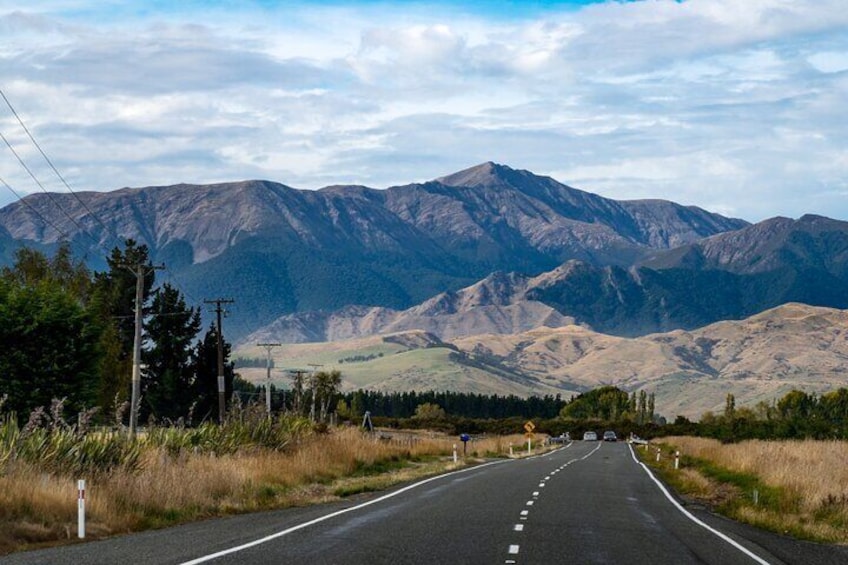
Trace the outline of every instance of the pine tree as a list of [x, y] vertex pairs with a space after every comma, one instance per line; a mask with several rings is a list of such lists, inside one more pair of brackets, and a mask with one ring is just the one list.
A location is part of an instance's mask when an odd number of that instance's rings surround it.
[[[134, 240], [128, 239], [125, 243], [125, 249], [114, 248], [107, 260], [108, 271], [95, 274], [89, 309], [93, 311], [102, 326], [99, 348], [103, 353], [96, 386], [98, 403], [104, 413], [108, 413], [117, 401], [127, 400], [130, 395], [134, 330], [136, 277], [132, 270], [137, 264], [150, 265], [148, 248], [144, 245], [138, 246]], [[147, 301], [155, 281], [153, 270], [147, 270], [143, 283], [143, 304]]]
[[[194, 411], [194, 421], [217, 420], [218, 412], [218, 390], [217, 379], [218, 375], [217, 354], [217, 328], [212, 324], [209, 329], [195, 348], [193, 365], [195, 378], [194, 383], [194, 396], [196, 401]], [[225, 397], [228, 403], [231, 398], [233, 392], [234, 368], [233, 363], [229, 362], [231, 346], [227, 341], [223, 339], [224, 374], [225, 380]]]
[[191, 308], [187, 306], [183, 297], [177, 289], [166, 283], [157, 293], [152, 303], [147, 329], [147, 335], [151, 346], [149, 350], [143, 352], [142, 358], [146, 366], [143, 377], [145, 405], [158, 420], [168, 419], [173, 420], [187, 416], [194, 400], [192, 354], [192, 345], [201, 327], [199, 308]]

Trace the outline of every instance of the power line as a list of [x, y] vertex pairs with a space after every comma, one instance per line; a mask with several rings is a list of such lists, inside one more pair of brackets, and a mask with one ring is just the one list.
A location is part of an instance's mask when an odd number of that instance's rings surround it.
[[55, 174], [66, 188], [92, 217], [104, 228], [106, 235], [112, 238], [120, 244], [122, 244], [115, 234], [114, 236], [110, 230], [97, 214], [92, 211], [87, 205], [73, 190], [62, 174], [58, 170], [32, 134], [6, 96], [2, 89], [0, 89], [0, 95], [26, 134]]
[[64, 240], [69, 240], [68, 235], [51, 221], [44, 216], [33, 206], [23, 198], [0, 176], [0, 182], [17, 197], [19, 201], [27, 207], [45, 223], [50, 226], [60, 234]]
[[[20, 126], [26, 133], [29, 139], [39, 152], [56, 176], [86, 211], [104, 230], [105, 235], [113, 240], [119, 249], [125, 244], [113, 230], [109, 228], [99, 215], [88, 206], [73, 189], [37, 141], [4, 92], [0, 88], [0, 95]], [[53, 203], [57, 206], [67, 215], [67, 213], [46, 190], [4, 136], [6, 144], [33, 179], [50, 198]], [[200, 300], [189, 293], [179, 281], [171, 269], [165, 268], [166, 272], [173, 281], [175, 286], [194, 304], [201, 304]], [[42, 220], [56, 229], [65, 239], [69, 239], [68, 234], [64, 232], [38, 212], [13, 190], [7, 185], [22, 203], [33, 209]], [[93, 237], [78, 223], [68, 216], [75, 225], [96, 244], [98, 248], [108, 256], [109, 250]]]
[[20, 164], [34, 181], [48, 197], [53, 204], [76, 226], [81, 233], [90, 239], [99, 247], [100, 243], [93, 238], [67, 211], [66, 209], [59, 204], [53, 196], [38, 179], [17, 152], [2, 132], [0, 132], [0, 138], [16, 158]]

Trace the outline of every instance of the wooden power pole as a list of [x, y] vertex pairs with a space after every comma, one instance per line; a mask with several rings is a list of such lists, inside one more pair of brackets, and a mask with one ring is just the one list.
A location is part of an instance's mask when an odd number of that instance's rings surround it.
[[132, 371], [132, 381], [129, 432], [129, 438], [134, 438], [137, 431], [140, 396], [140, 373], [141, 365], [140, 360], [142, 335], [144, 279], [147, 274], [159, 269], [165, 269], [164, 265], [157, 266], [141, 264], [126, 267], [136, 276], [136, 284], [134, 326], [133, 362]]
[[218, 385], [219, 425], [224, 423], [226, 408], [225, 401], [225, 385], [224, 366], [223, 343], [222, 316], [224, 312], [221, 304], [229, 304], [234, 303], [234, 299], [227, 299], [217, 298], [219, 299], [204, 300], [205, 303], [216, 305], [215, 311], [217, 315], [217, 345]]

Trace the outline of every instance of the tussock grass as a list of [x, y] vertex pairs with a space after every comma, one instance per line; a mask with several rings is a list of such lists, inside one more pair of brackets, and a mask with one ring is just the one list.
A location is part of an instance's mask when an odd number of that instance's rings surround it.
[[[665, 457], [661, 467], [665, 478], [681, 491], [736, 519], [768, 529], [802, 538], [825, 542], [848, 543], [848, 441], [789, 440], [775, 441], [754, 440], [725, 445], [714, 439], [687, 437], [669, 437], [662, 441], [668, 448], [681, 450], [683, 469], [673, 472], [671, 457]], [[759, 495], [756, 504], [753, 495], [755, 488]], [[647, 462], [656, 466], [652, 457], [646, 457]]]
[[[380, 489], [473, 462], [480, 457], [508, 456], [510, 444], [522, 446], [522, 436], [482, 438], [468, 443], [468, 460], [462, 460], [462, 443], [456, 439], [425, 432], [391, 432], [368, 434], [354, 428], [337, 428], [319, 434], [298, 420], [250, 429], [249, 423], [231, 423], [240, 428], [210, 426], [187, 430], [176, 428], [152, 429], [132, 443], [111, 434], [80, 434], [68, 429], [22, 433], [7, 419], [7, 439], [0, 463], [0, 554], [76, 539], [77, 478], [87, 479], [87, 539], [170, 525], [206, 517], [320, 502]], [[57, 458], [56, 453], [78, 453], [85, 444], [96, 457]], [[461, 460], [453, 464], [452, 452], [456, 443]], [[59, 461], [81, 461], [86, 464], [61, 466]], [[104, 450], [97, 446], [97, 438], [112, 448]], [[115, 455], [115, 449], [127, 455], [126, 461]], [[54, 444], [69, 447], [57, 451], [51, 438], [57, 438]], [[38, 438], [33, 444], [24, 443], [29, 436]]]

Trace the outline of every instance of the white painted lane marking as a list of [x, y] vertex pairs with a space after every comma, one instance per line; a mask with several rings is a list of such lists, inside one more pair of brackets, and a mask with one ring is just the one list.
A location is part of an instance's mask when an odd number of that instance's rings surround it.
[[522, 510], [520, 514], [523, 516], [527, 516], [529, 514], [529, 510]]
[[713, 528], [696, 517], [680, 505], [671, 495], [665, 487], [654, 475], [647, 466], [636, 458], [631, 444], [627, 444], [633, 459], [637, 464], [641, 466], [669, 501], [682, 513], [693, 522], [711, 532], [751, 558], [762, 565], [770, 565], [770, 563], [752, 552], [722, 532]]
[[541, 488], [544, 488], [545, 487], [545, 483], [540, 483], [538, 486]]
[[181, 565], [195, 565], [260, 545], [302, 529], [333, 518], [383, 501], [394, 497], [428, 483], [438, 480], [452, 477], [458, 474], [474, 471], [485, 467], [518, 460], [499, 460], [428, 478], [377, 498], [358, 505], [337, 511], [297, 525], [245, 544], [200, 557], [180, 564]]
[[528, 506], [532, 506], [534, 503], [534, 501], [532, 500], [528, 501], [527, 501], [526, 505]]
[[534, 491], [532, 494], [532, 496], [537, 497], [541, 494], [540, 493], [539, 491]]
[[508, 553], [512, 555], [515, 555], [519, 553], [519, 545], [510, 545], [509, 548]]
[[509, 559], [505, 561], [505, 564], [516, 564], [516, 561], [514, 560]]
[[524, 525], [522, 524], [515, 524], [514, 529], [514, 531], [516, 531], [520, 532], [524, 530]]

